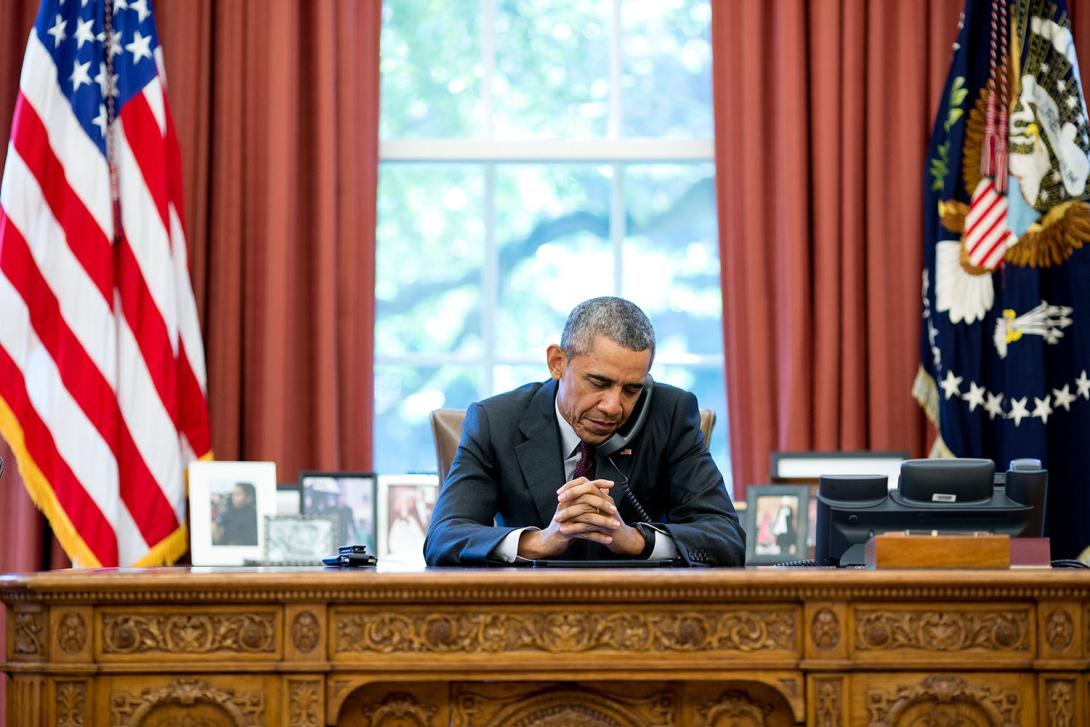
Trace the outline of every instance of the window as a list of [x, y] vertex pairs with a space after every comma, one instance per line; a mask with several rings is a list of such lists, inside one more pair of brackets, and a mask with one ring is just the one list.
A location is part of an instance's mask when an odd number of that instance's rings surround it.
[[702, 407], [716, 409], [718, 419], [712, 452], [729, 483], [712, 133], [710, 15], [709, 0], [483, 0], [476, 6], [439, 0], [385, 0], [382, 42], [376, 345], [375, 468], [382, 472], [435, 471], [427, 413], [438, 407], [464, 407], [475, 400], [547, 377], [545, 347], [558, 339], [567, 313], [579, 301], [597, 295], [622, 295], [640, 304], [655, 325], [659, 346], [651, 375], [695, 392]]

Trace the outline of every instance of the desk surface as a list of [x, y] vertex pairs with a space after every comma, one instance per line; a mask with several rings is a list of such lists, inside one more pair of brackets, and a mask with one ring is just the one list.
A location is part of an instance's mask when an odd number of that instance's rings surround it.
[[401, 600], [410, 595], [431, 600], [504, 602], [515, 596], [542, 601], [566, 601], [574, 598], [696, 602], [732, 600], [804, 600], [823, 597], [859, 599], [1017, 598], [1021, 597], [1090, 598], [1090, 570], [1041, 568], [1002, 570], [885, 570], [769, 567], [666, 569], [555, 569], [507, 568], [355, 569], [228, 567], [169, 567], [142, 569], [74, 569], [0, 576], [0, 600], [9, 603], [22, 600], [170, 600], [206, 591], [216, 593], [218, 599], [252, 601], [258, 598], [365, 601]]
[[700, 725], [731, 724], [909, 725], [947, 722], [968, 725], [1090, 724], [1090, 572], [1077, 570], [945, 571], [923, 570], [882, 571], [763, 567], [742, 569], [528, 569], [332, 570], [297, 568], [183, 568], [74, 570], [0, 576], [0, 599], [7, 604], [7, 656], [2, 669], [10, 675], [9, 724], [121, 726], [179, 723], [255, 726], [381, 724], [408, 715], [419, 725]]

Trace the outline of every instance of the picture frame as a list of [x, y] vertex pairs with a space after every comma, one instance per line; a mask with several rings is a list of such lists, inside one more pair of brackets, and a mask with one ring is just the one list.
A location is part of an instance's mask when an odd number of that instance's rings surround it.
[[439, 487], [438, 476], [434, 474], [408, 474], [404, 475], [378, 475], [378, 556], [380, 561], [424, 565], [423, 546], [428, 526], [436, 501]]
[[285, 516], [275, 515], [265, 517], [264, 523], [265, 535], [264, 540], [263, 565], [321, 565], [323, 558], [336, 554], [337, 518], [330, 516], [306, 515]]
[[809, 528], [809, 504], [812, 489], [806, 485], [753, 485], [747, 488], [746, 528], [746, 565], [768, 565], [806, 559]]
[[830, 474], [883, 474], [887, 476], [889, 489], [896, 488], [902, 462], [909, 456], [907, 451], [862, 451], [798, 451], [790, 452], [774, 451], [770, 453], [770, 480], [774, 483], [806, 483], [817, 484], [820, 476]]
[[307, 516], [320, 516], [333, 517], [337, 524], [334, 548], [344, 545], [365, 545], [370, 553], [377, 553], [377, 525], [376, 476], [374, 472], [304, 471], [299, 474], [300, 514]]
[[274, 462], [243, 462], [198, 461], [190, 464], [188, 470], [191, 563], [195, 566], [225, 566], [242, 565], [248, 560], [261, 559], [264, 546], [264, 517], [276, 515], [276, 466]]

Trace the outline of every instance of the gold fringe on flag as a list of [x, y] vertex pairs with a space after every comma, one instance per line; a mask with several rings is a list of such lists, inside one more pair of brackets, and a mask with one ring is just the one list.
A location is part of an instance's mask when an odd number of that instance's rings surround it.
[[19, 471], [29, 495], [36, 506], [47, 518], [55, 535], [68, 557], [79, 567], [98, 567], [102, 565], [82, 538], [58, 500], [52, 486], [26, 448], [24, 433], [14, 413], [4, 399], [0, 396], [0, 434], [7, 442], [13, 451]]
[[[924, 369], [921, 364], [918, 369], [912, 388], [913, 397], [921, 407], [930, 422], [939, 428], [938, 406], [939, 402], [939, 394], [936, 382]], [[955, 458], [955, 456], [947, 446], [942, 438], [941, 429], [930, 449], [928, 456], [932, 458]]]

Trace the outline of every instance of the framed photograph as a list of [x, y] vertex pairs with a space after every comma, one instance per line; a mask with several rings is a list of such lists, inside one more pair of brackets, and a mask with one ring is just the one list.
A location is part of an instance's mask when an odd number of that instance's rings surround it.
[[276, 515], [276, 475], [274, 462], [208, 462], [193, 462], [188, 469], [191, 557], [193, 566], [243, 565], [246, 560], [256, 560], [262, 557], [264, 542], [264, 517]]
[[425, 537], [437, 496], [439, 483], [437, 475], [379, 475], [378, 480], [378, 556], [381, 560], [423, 564], [423, 548]]
[[870, 474], [887, 475], [889, 489], [896, 489], [902, 461], [909, 457], [906, 451], [843, 451], [821, 452], [816, 451], [786, 452], [773, 451], [770, 455], [770, 480], [775, 483], [806, 483], [817, 484], [819, 476], [829, 474]]
[[365, 545], [370, 553], [376, 553], [377, 538], [376, 529], [376, 479], [374, 473], [364, 472], [301, 472], [299, 479], [299, 488], [301, 495], [301, 515], [331, 517], [336, 523], [334, 552], [341, 545]]
[[308, 565], [320, 565], [323, 558], [337, 553], [336, 536], [337, 521], [332, 517], [300, 515], [294, 516], [277, 516], [266, 516], [264, 523], [265, 530], [263, 563], [267, 565], [285, 564]]
[[807, 551], [810, 487], [806, 485], [756, 485], [747, 487], [746, 529], [746, 565], [774, 564], [807, 558]]

